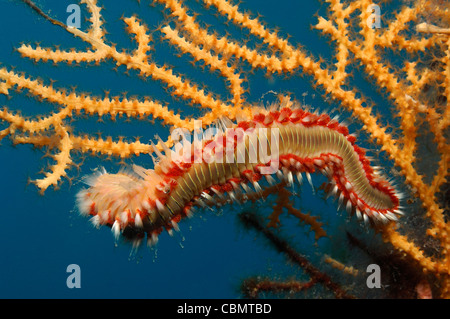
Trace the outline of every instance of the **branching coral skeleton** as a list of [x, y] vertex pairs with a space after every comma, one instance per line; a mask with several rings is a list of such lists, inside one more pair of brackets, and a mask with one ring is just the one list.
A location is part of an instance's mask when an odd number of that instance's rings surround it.
[[[253, 37], [262, 41], [270, 50], [253, 49], [228, 36], [220, 36], [199, 24], [180, 0], [155, 0], [156, 4], [164, 6], [168, 22], [159, 29], [165, 40], [181, 52], [219, 72], [232, 97], [228, 102], [205, 92], [199, 85], [172, 71], [169, 67], [152, 62], [149, 53], [152, 41], [148, 28], [137, 16], [123, 18], [127, 31], [137, 44], [136, 49], [129, 53], [109, 43], [103, 24], [101, 9], [95, 0], [82, 0], [90, 14], [88, 31], [67, 26], [39, 12], [50, 21], [91, 46], [88, 50], [63, 50], [23, 44], [17, 49], [23, 57], [39, 62], [69, 63], [114, 61], [116, 65], [137, 71], [142, 77], [157, 81], [171, 90], [171, 95], [202, 107], [205, 111], [200, 118], [185, 117], [150, 97], [139, 99], [116, 96], [97, 97], [74, 91], [69, 93], [7, 67], [0, 68], [0, 94], [9, 95], [11, 90], [27, 91], [35, 97], [60, 106], [58, 111], [39, 118], [28, 119], [5, 108], [0, 113], [0, 120], [8, 125], [0, 133], [0, 140], [8, 136], [15, 143], [46, 147], [56, 152], [55, 161], [43, 178], [34, 182], [43, 193], [49, 186], [57, 186], [72, 164], [73, 151], [126, 158], [156, 152], [153, 146], [137, 140], [133, 142], [74, 135], [68, 128], [67, 122], [83, 113], [92, 116], [126, 116], [139, 119], [160, 119], [164, 125], [194, 130], [194, 120], [201, 120], [206, 127], [224, 115], [232, 120], [242, 115], [251, 116], [253, 111], [246, 98], [242, 65], [264, 70], [269, 74], [305, 74], [312, 77], [315, 87], [352, 114], [354, 118], [389, 157], [401, 173], [407, 184], [420, 201], [432, 225], [426, 234], [439, 240], [441, 249], [439, 257], [427, 256], [422, 249], [392, 223], [380, 229], [383, 238], [398, 250], [419, 263], [424, 272], [433, 273], [440, 282], [442, 297], [450, 297], [450, 226], [441, 203], [436, 198], [443, 184], [448, 183], [450, 148], [448, 141], [448, 128], [450, 121], [450, 9], [434, 1], [418, 0], [411, 6], [403, 6], [382, 29], [373, 29], [365, 22], [370, 18], [372, 1], [366, 0], [352, 1], [328, 0], [328, 17], [319, 16], [314, 28], [330, 39], [335, 52], [335, 61], [326, 63], [277, 34], [252, 15], [241, 11], [238, 6], [226, 0], [203, 0], [204, 6], [214, 8], [218, 14], [240, 28], [248, 30]], [[372, 105], [357, 89], [349, 89], [350, 65], [359, 65], [373, 83], [394, 106], [398, 115], [399, 128], [391, 132], [381, 125], [376, 105]], [[426, 183], [417, 168], [419, 125], [422, 121], [427, 123], [439, 153], [438, 166], [430, 183]], [[388, 50], [405, 54], [401, 67], [393, 66], [384, 52]], [[423, 63], [427, 57], [438, 66], [432, 68]], [[320, 225], [313, 220], [310, 227], [320, 231]], [[171, 147], [174, 141], [167, 139], [164, 146]], [[276, 225], [278, 216], [274, 213], [271, 223]], [[161, 141], [157, 146], [160, 151], [164, 149]], [[286, 206], [291, 214], [296, 211]], [[425, 92], [434, 92], [432, 97]]]

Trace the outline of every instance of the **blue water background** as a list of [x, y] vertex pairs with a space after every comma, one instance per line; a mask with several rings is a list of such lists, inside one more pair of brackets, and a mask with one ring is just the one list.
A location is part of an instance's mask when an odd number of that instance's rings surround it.
[[[301, 280], [306, 278], [298, 268], [290, 264], [254, 231], [246, 231], [236, 218], [237, 213], [246, 209], [266, 215], [270, 212], [271, 201], [254, 205], [226, 207], [215, 212], [204, 212], [180, 223], [181, 233], [170, 237], [166, 232], [161, 235], [157, 250], [143, 249], [130, 256], [131, 246], [122, 244], [116, 246], [109, 228], [95, 229], [86, 218], [79, 216], [75, 208], [75, 195], [82, 186], [79, 179], [101, 165], [114, 172], [120, 168], [119, 160], [73, 154], [74, 163], [83, 163], [79, 172], [75, 167], [68, 172], [73, 181], [64, 180], [59, 190], [48, 189], [43, 196], [27, 181], [43, 177], [41, 170], [47, 171], [53, 160], [45, 156], [45, 151], [26, 145], [13, 146], [6, 138], [0, 148], [0, 226], [0, 298], [240, 298], [239, 287], [243, 279], [253, 276], [262, 276], [276, 279], [295, 278]], [[202, 114], [202, 110], [171, 98], [164, 89], [164, 84], [150, 80], [144, 81], [133, 70], [127, 75], [123, 66], [116, 70], [113, 62], [107, 61], [98, 65], [72, 65], [34, 62], [22, 57], [15, 49], [23, 43], [30, 44], [40, 43], [42, 47], [76, 48], [80, 50], [89, 46], [45, 20], [20, 1], [0, 0], [0, 61], [3, 66], [42, 80], [48, 85], [53, 78], [55, 87], [89, 93], [102, 97], [108, 90], [113, 97], [127, 91], [129, 96], [150, 97], [169, 104], [170, 109], [183, 111], [183, 117]], [[241, 4], [242, 8], [260, 14], [269, 27], [278, 27], [282, 36], [290, 35], [291, 44], [300, 45], [315, 56], [329, 60], [332, 53], [329, 40], [311, 28], [319, 15], [325, 15], [326, 5], [315, 1], [267, 0], [248, 0]], [[313, 235], [293, 217], [283, 216], [281, 232], [304, 254], [320, 265], [321, 252], [328, 253], [345, 260], [351, 254], [346, 247], [343, 230], [353, 226], [354, 220], [349, 220], [344, 213], [336, 213], [336, 204], [331, 200], [325, 201], [314, 195], [306, 182], [295, 205], [321, 217], [331, 238], [322, 238], [316, 244]], [[281, 76], [267, 77], [263, 70], [245, 74], [248, 80], [247, 102], [254, 103], [274, 99], [267, 91], [290, 92], [300, 101], [323, 110], [332, 109], [339, 105], [323, 101], [320, 91], [315, 91], [308, 76]], [[153, 31], [164, 21], [160, 5], [151, 8], [146, 1], [107, 1], [98, 1], [104, 5], [103, 14], [108, 41], [116, 43], [119, 48], [134, 49], [135, 43], [125, 31], [125, 24], [120, 18], [136, 14]], [[145, 142], [159, 134], [164, 140], [170, 128], [146, 120], [129, 122], [119, 119], [112, 123], [106, 115], [100, 123], [96, 115], [89, 119], [79, 118], [70, 124], [75, 134], [102, 132], [102, 136], [124, 136], [130, 141], [139, 135]], [[152, 59], [160, 65], [167, 64], [193, 81], [204, 84], [223, 99], [230, 98], [223, 81], [216, 73], [191, 65], [189, 56], [177, 57], [177, 50], [160, 40], [160, 33], [155, 32]], [[57, 106], [36, 100], [25, 92], [13, 93], [10, 99], [0, 95], [0, 105], [28, 116], [51, 113]], [[213, 9], [205, 10], [197, 1], [187, 1], [188, 6], [201, 14], [199, 20], [212, 25], [219, 34], [227, 33], [250, 46], [263, 46], [260, 40], [231, 25], [222, 25], [223, 19], [218, 22]], [[72, 1], [38, 0], [36, 4], [61, 22], [67, 17], [66, 8]], [[390, 106], [358, 71], [350, 82], [357, 83], [379, 107], [380, 113]], [[67, 268], [72, 263], [81, 267], [81, 289], [70, 289], [66, 286]], [[148, 155], [127, 161], [151, 168], [152, 162]], [[352, 131], [357, 131], [361, 128], [346, 113], [342, 112]], [[82, 30], [87, 27], [85, 6], [82, 6]], [[375, 150], [375, 145], [368, 143], [362, 133], [362, 145]], [[323, 179], [315, 177], [315, 183], [318, 187]], [[355, 230], [365, 234], [357, 225]]]

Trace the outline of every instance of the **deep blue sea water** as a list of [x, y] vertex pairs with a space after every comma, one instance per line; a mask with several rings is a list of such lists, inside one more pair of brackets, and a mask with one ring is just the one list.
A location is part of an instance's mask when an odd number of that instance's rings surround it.
[[[50, 188], [42, 195], [28, 180], [42, 178], [42, 170], [47, 171], [53, 160], [45, 156], [45, 150], [35, 149], [29, 145], [14, 145], [6, 138], [0, 146], [0, 226], [0, 298], [241, 298], [240, 285], [244, 278], [259, 276], [278, 279], [289, 278], [305, 279], [301, 270], [290, 264], [259, 235], [239, 224], [236, 215], [243, 210], [251, 210], [266, 216], [270, 211], [271, 201], [240, 207], [225, 207], [215, 212], [204, 212], [180, 223], [181, 233], [171, 237], [166, 233], [162, 234], [156, 250], [143, 249], [130, 256], [131, 246], [123, 244], [116, 246], [109, 228], [95, 229], [86, 218], [79, 216], [75, 208], [75, 195], [82, 186], [80, 178], [103, 164], [110, 172], [120, 169], [119, 160], [73, 154], [74, 162], [83, 163], [79, 172], [75, 167], [69, 171], [72, 183], [65, 179], [57, 191]], [[22, 57], [15, 49], [23, 43], [30, 44], [40, 43], [42, 47], [76, 48], [80, 50], [87, 47], [85, 43], [45, 20], [20, 1], [0, 0], [0, 66], [25, 73], [32, 78], [41, 78], [46, 84], [55, 79], [54, 86], [102, 96], [109, 90], [111, 97], [126, 92], [129, 96], [149, 97], [168, 103], [171, 109], [182, 111], [183, 116], [197, 116], [203, 112], [169, 96], [163, 88], [164, 84], [150, 80], [144, 81], [132, 71], [127, 75], [123, 66], [116, 70], [113, 62], [107, 61], [98, 65], [72, 65], [34, 62]], [[313, 195], [307, 182], [295, 203], [306, 212], [321, 216], [331, 238], [322, 238], [316, 244], [313, 235], [293, 217], [282, 216], [282, 234], [302, 253], [319, 265], [323, 252], [345, 261], [354, 253], [346, 249], [343, 238], [345, 229], [354, 227], [356, 232], [367, 233], [342, 213], [336, 213], [336, 204]], [[281, 35], [290, 35], [291, 44], [300, 44], [316, 57], [331, 58], [329, 39], [322, 37], [310, 26], [317, 22], [317, 15], [325, 15], [326, 5], [315, 1], [269, 0], [248, 0], [241, 4], [243, 9], [260, 14], [269, 27], [277, 27]], [[324, 110], [338, 106], [324, 101], [311, 85], [310, 76], [266, 77], [264, 72], [247, 73], [250, 68], [246, 64], [243, 69], [248, 80], [248, 92], [245, 96], [249, 104], [274, 99], [267, 91], [290, 92], [300, 101]], [[121, 18], [135, 14], [154, 31], [164, 20], [161, 4], [151, 8], [145, 1], [101, 1], [108, 41], [128, 50], [134, 49], [135, 42], [131, 41]], [[75, 134], [101, 132], [103, 136], [124, 136], [129, 140], [139, 136], [146, 142], [157, 134], [165, 139], [170, 131], [158, 121], [110, 121], [106, 116], [101, 123], [95, 118], [78, 118], [70, 124]], [[177, 57], [175, 49], [160, 39], [161, 34], [155, 31], [152, 58], [159, 65], [167, 64], [193, 81], [207, 85], [208, 89], [225, 99], [229, 98], [223, 81], [218, 75], [191, 64], [188, 56]], [[51, 113], [57, 106], [37, 100], [23, 92], [13, 93], [10, 99], [0, 95], [0, 105], [28, 116]], [[224, 25], [211, 10], [204, 9], [198, 1], [187, 1], [186, 5], [200, 14], [199, 19], [221, 34], [225, 32], [251, 46], [259, 45], [260, 41], [231, 25]], [[37, 0], [36, 4], [53, 17], [65, 22], [67, 5], [76, 1]], [[353, 79], [377, 105], [388, 105], [360, 72], [355, 72]], [[68, 289], [66, 267], [75, 263], [81, 268], [81, 289]], [[152, 162], [148, 155], [128, 160], [151, 168]], [[85, 6], [82, 6], [82, 30], [87, 27]], [[362, 133], [363, 147], [376, 148], [365, 140]], [[318, 187], [323, 179], [315, 177], [315, 183]], [[358, 124], [349, 127], [358, 131]]]

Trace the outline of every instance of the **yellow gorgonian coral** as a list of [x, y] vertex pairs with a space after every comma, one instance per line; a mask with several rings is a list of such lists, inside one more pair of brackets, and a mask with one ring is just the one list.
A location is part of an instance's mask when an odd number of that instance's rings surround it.
[[[66, 63], [104, 63], [109, 62], [168, 88], [171, 96], [205, 109], [198, 117], [186, 116], [167, 105], [150, 97], [140, 98], [113, 96], [98, 97], [76, 91], [69, 92], [56, 88], [42, 80], [6, 66], [0, 67], [0, 93], [8, 96], [13, 88], [59, 106], [58, 111], [39, 118], [27, 118], [5, 107], [0, 113], [0, 118], [5, 125], [0, 134], [0, 140], [9, 137], [15, 143], [28, 144], [53, 150], [55, 163], [35, 184], [44, 192], [50, 185], [57, 186], [73, 162], [72, 151], [109, 155], [125, 158], [142, 154], [153, 154], [173, 145], [173, 140], [160, 141], [156, 147], [148, 143], [118, 139], [76, 135], [69, 128], [69, 122], [81, 115], [125, 115], [131, 118], [153, 118], [170, 127], [194, 131], [196, 119], [206, 127], [224, 116], [232, 120], [254, 116], [254, 109], [250, 104], [246, 88], [246, 71], [262, 70], [270, 75], [302, 75], [311, 80], [314, 88], [351, 115], [353, 121], [360, 123], [363, 130], [393, 162], [412, 192], [420, 201], [430, 225], [426, 235], [439, 241], [439, 256], [430, 256], [416, 243], [393, 224], [380, 228], [383, 238], [399, 251], [418, 263], [423, 270], [439, 279], [441, 297], [450, 296], [450, 248], [449, 225], [443, 204], [437, 199], [442, 187], [447, 183], [449, 158], [448, 127], [450, 120], [450, 9], [436, 1], [417, 1], [383, 17], [383, 27], [375, 28], [367, 22], [380, 17], [374, 16], [373, 4], [370, 0], [350, 1], [332, 0], [326, 1], [327, 14], [319, 13], [313, 29], [329, 41], [334, 53], [333, 60], [326, 61], [300, 47], [283, 35], [266, 26], [260, 18], [225, 0], [203, 0], [203, 5], [217, 13], [218, 17], [262, 43], [257, 49], [230, 35], [224, 35], [204, 26], [181, 0], [158, 0], [154, 2], [166, 15], [163, 25], [156, 28], [161, 34], [162, 40], [197, 62], [201, 62], [225, 81], [229, 99], [209, 93], [198, 84], [167, 66], [151, 59], [152, 29], [136, 15], [123, 17], [126, 30], [137, 46], [132, 50], [123, 50], [108, 40], [101, 7], [95, 0], [80, 1], [90, 13], [87, 30], [70, 27], [49, 17], [38, 8], [33, 8], [48, 20], [87, 44], [87, 48], [70, 50], [37, 45], [23, 44], [17, 49], [23, 58], [30, 59], [37, 63], [52, 62], [58, 65]], [[384, 119], [378, 112], [379, 106], [367, 98], [352, 79], [357, 65], [395, 110], [396, 119]], [[428, 181], [418, 167], [419, 150], [421, 134], [419, 128], [427, 127], [437, 150], [437, 167]], [[275, 225], [283, 208], [300, 218], [309, 219], [287, 203], [289, 195], [282, 191], [270, 221]], [[323, 235], [320, 223], [310, 218], [309, 223], [319, 237]], [[398, 122], [398, 127], [391, 129], [386, 124], [394, 126]]]

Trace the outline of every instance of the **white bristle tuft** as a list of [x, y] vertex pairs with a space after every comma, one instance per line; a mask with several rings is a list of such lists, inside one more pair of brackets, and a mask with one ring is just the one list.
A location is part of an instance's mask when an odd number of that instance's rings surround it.
[[364, 213], [363, 214], [364, 223], [367, 225], [369, 225], [369, 220], [368, 216]]
[[156, 208], [159, 210], [157, 211], [164, 212], [166, 211], [165, 205], [164, 205], [157, 199], [155, 200]]
[[311, 176], [309, 172], [305, 172], [307, 179], [312, 189], [313, 193], [315, 193], [315, 191]]
[[394, 209], [394, 213], [395, 213], [402, 216], [404, 215], [404, 212], [401, 211], [397, 209]]
[[146, 200], [145, 199], [142, 203], [142, 206], [145, 210], [150, 211], [151, 209], [151, 207], [148, 201]]
[[[218, 190], [213, 187], [209, 188], [222, 200], [224, 200], [225, 199], [222, 193]], [[234, 185], [233, 186], [234, 188]]]
[[347, 213], [348, 213], [350, 214], [352, 210], [352, 206], [351, 201], [347, 201], [346, 208]]
[[176, 224], [176, 222], [172, 220], [171, 223], [172, 226], [175, 231], [179, 231], [180, 230], [178, 224], [177, 222]]
[[135, 253], [137, 251], [140, 246], [142, 242], [142, 238], [137, 238], [139, 239], [134, 239], [132, 245], [132, 249]]
[[262, 189], [258, 182], [254, 181], [256, 182], [253, 182], [253, 186], [254, 186], [256, 192], [258, 193], [262, 193]]
[[394, 214], [390, 212], [388, 212], [384, 215], [386, 215], [386, 217], [393, 221], [398, 221], [398, 217]]
[[292, 172], [290, 171], [287, 172], [287, 177], [288, 183], [291, 187], [292, 186], [294, 185], [294, 181]]
[[357, 220], [358, 219], [360, 221], [362, 221], [362, 217], [363, 218], [359, 209], [357, 207], [355, 211], [356, 211]]
[[379, 213], [379, 215], [381, 218], [383, 223], [385, 223], [385, 224], [389, 222], [389, 218], [386, 217], [385, 214], [381, 213]]
[[79, 211], [80, 214], [84, 216], [88, 215], [90, 212], [91, 207], [93, 203], [93, 201], [89, 199], [87, 190], [83, 190], [77, 193], [76, 200]]
[[116, 241], [117, 241], [120, 235], [120, 224], [118, 220], [115, 220], [115, 221], [112, 226], [111, 230], [113, 234]]
[[276, 183], [275, 179], [270, 175], [268, 174], [266, 175], [265, 176], [265, 177], [267, 181], [270, 185], [274, 185]]
[[201, 196], [206, 199], [212, 203], [214, 203], [214, 201], [213, 197], [206, 193], [207, 192], [202, 192]]
[[90, 219], [90, 221], [97, 229], [100, 225], [100, 217], [98, 215], [96, 215], [94, 216]]
[[284, 176], [281, 170], [278, 170], [276, 173], [277, 176], [280, 181], [284, 181]]
[[299, 184], [302, 185], [303, 179], [302, 174], [301, 172], [297, 172], [296, 175], [297, 179]]
[[143, 222], [141, 217], [140, 214], [137, 213], [135, 216], [135, 226], [139, 228], [142, 228], [143, 226]]

